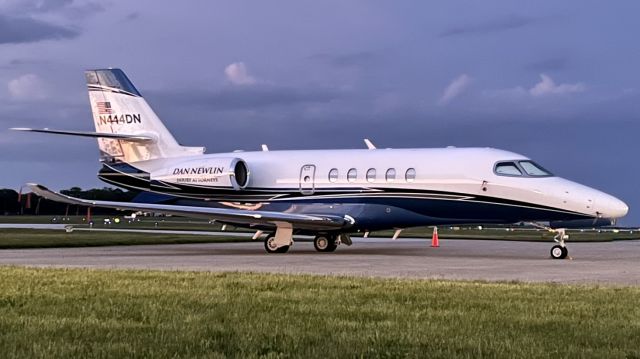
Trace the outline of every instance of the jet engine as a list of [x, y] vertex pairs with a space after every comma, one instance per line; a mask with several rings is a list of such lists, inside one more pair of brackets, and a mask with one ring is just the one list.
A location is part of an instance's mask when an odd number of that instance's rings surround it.
[[238, 191], [244, 189], [247, 185], [249, 181], [249, 172], [248, 167], [244, 160], [239, 158], [223, 157], [216, 158], [183, 160], [177, 159], [164, 166], [161, 170], [152, 172], [150, 176], [152, 186], [171, 191], [187, 187], [222, 189], [232, 189]]

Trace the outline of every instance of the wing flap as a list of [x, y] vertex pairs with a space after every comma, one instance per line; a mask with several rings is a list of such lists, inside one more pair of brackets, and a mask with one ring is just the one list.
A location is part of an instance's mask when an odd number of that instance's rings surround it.
[[201, 218], [225, 222], [249, 225], [256, 224], [264, 224], [275, 225], [279, 223], [289, 223], [295, 228], [325, 230], [345, 228], [353, 223], [344, 217], [329, 215], [315, 215], [268, 211], [260, 211], [203, 207], [156, 204], [84, 200], [52, 191], [39, 184], [30, 183], [26, 185], [37, 195], [50, 200], [70, 204], [97, 207], [111, 208], [119, 210], [127, 210], [153, 212], [182, 216]]

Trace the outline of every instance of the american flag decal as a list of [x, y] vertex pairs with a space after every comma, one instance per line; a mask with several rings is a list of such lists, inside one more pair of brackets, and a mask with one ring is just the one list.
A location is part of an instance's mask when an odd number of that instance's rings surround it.
[[97, 102], [98, 115], [99, 114], [112, 114], [113, 112], [112, 108], [111, 107], [111, 103], [109, 102]]

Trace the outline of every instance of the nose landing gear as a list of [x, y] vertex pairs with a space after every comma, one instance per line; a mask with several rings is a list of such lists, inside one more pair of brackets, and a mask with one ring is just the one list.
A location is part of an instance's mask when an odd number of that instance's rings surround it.
[[554, 237], [554, 241], [558, 243], [551, 248], [550, 254], [553, 259], [565, 259], [568, 255], [568, 250], [566, 246], [565, 241], [569, 236], [565, 233], [565, 229], [556, 229], [555, 232], [557, 233]]
[[557, 234], [553, 238], [557, 244], [551, 248], [550, 253], [552, 259], [565, 259], [568, 255], [568, 249], [564, 241], [570, 237], [566, 233], [566, 228], [558, 228], [554, 229], [536, 222], [528, 222], [535, 227], [551, 231]]

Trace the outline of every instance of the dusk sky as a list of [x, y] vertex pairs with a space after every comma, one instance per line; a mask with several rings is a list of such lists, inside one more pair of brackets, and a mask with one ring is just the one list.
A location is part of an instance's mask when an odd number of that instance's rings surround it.
[[621, 224], [640, 225], [640, 196], [636, 190], [640, 174], [640, 41], [639, 1], [401, 1], [146, 1], [0, 0], [0, 187], [16, 188], [28, 181], [38, 182], [55, 189], [106, 186], [95, 177], [99, 167], [96, 140], [7, 131], [11, 127], [40, 127], [94, 131], [83, 72], [87, 68], [121, 67], [182, 145], [205, 145], [209, 151], [258, 150], [264, 142], [272, 149], [364, 148], [363, 138], [368, 137], [379, 147], [412, 147], [475, 146], [500, 148], [528, 155], [558, 175], [613, 194], [629, 204], [631, 211]]

